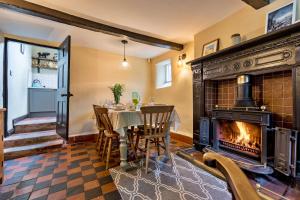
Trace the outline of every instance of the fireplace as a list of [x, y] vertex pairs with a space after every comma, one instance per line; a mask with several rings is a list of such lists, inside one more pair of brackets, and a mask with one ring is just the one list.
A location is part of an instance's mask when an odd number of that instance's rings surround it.
[[284, 174], [300, 178], [300, 137], [297, 136], [300, 131], [300, 94], [300, 73], [300, 23], [284, 29], [267, 34], [203, 57], [191, 61], [193, 76], [193, 142], [196, 149], [201, 150], [209, 147], [214, 151], [228, 155], [236, 155], [252, 162], [256, 166], [266, 166]]

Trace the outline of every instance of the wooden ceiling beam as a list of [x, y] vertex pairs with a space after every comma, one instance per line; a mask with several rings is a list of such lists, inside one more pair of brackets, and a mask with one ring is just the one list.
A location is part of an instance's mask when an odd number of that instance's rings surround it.
[[269, 4], [270, 4], [270, 0], [242, 0], [242, 1], [256, 9], [259, 9]]
[[93, 31], [126, 38], [133, 41], [145, 44], [179, 51], [183, 49], [183, 45], [181, 44], [153, 37], [138, 33], [111, 26], [101, 23], [90, 20], [76, 16], [57, 10], [29, 2], [21, 0], [0, 0], [0, 7], [8, 9], [14, 11], [46, 19], [66, 24]]

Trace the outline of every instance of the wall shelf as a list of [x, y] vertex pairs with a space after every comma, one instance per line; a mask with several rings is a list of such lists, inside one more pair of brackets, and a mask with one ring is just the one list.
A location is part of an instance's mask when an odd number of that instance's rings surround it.
[[32, 57], [33, 60], [48, 61], [49, 62], [57, 63], [57, 60], [50, 59], [44, 58]]
[[32, 57], [32, 68], [36, 68], [38, 69], [38, 73], [40, 73], [40, 69], [46, 69], [53, 70], [57, 70], [57, 60], [50, 59], [44, 58]]
[[48, 67], [40, 66], [36, 66], [32, 65], [32, 68], [43, 69], [56, 70], [57, 70], [57, 67]]

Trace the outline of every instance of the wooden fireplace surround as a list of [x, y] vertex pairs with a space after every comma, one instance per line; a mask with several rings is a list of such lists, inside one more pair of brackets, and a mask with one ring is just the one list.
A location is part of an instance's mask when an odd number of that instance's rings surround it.
[[[258, 75], [287, 70], [291, 70], [292, 74], [293, 111], [292, 128], [295, 130], [300, 131], [300, 23], [298, 23], [274, 32], [269, 33], [228, 48], [226, 48], [215, 53], [190, 61], [191, 66], [193, 73], [193, 141], [194, 145], [197, 149], [201, 149], [199, 138], [200, 134], [200, 125], [199, 120], [204, 117], [208, 117], [205, 111], [205, 86], [209, 81], [216, 80], [231, 79], [241, 74], [247, 74]], [[297, 152], [298, 152], [296, 170], [299, 178], [300, 174], [300, 153], [299, 144]]]

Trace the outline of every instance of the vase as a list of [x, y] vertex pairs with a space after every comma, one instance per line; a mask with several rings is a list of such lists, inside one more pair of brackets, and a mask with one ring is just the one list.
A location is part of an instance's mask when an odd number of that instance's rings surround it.
[[237, 44], [241, 43], [241, 35], [239, 33], [235, 33], [237, 34], [233, 34], [231, 37], [233, 46], [234, 45], [238, 45]]
[[115, 105], [116, 103], [116, 105], [120, 103], [120, 96], [118, 95], [114, 95]]

